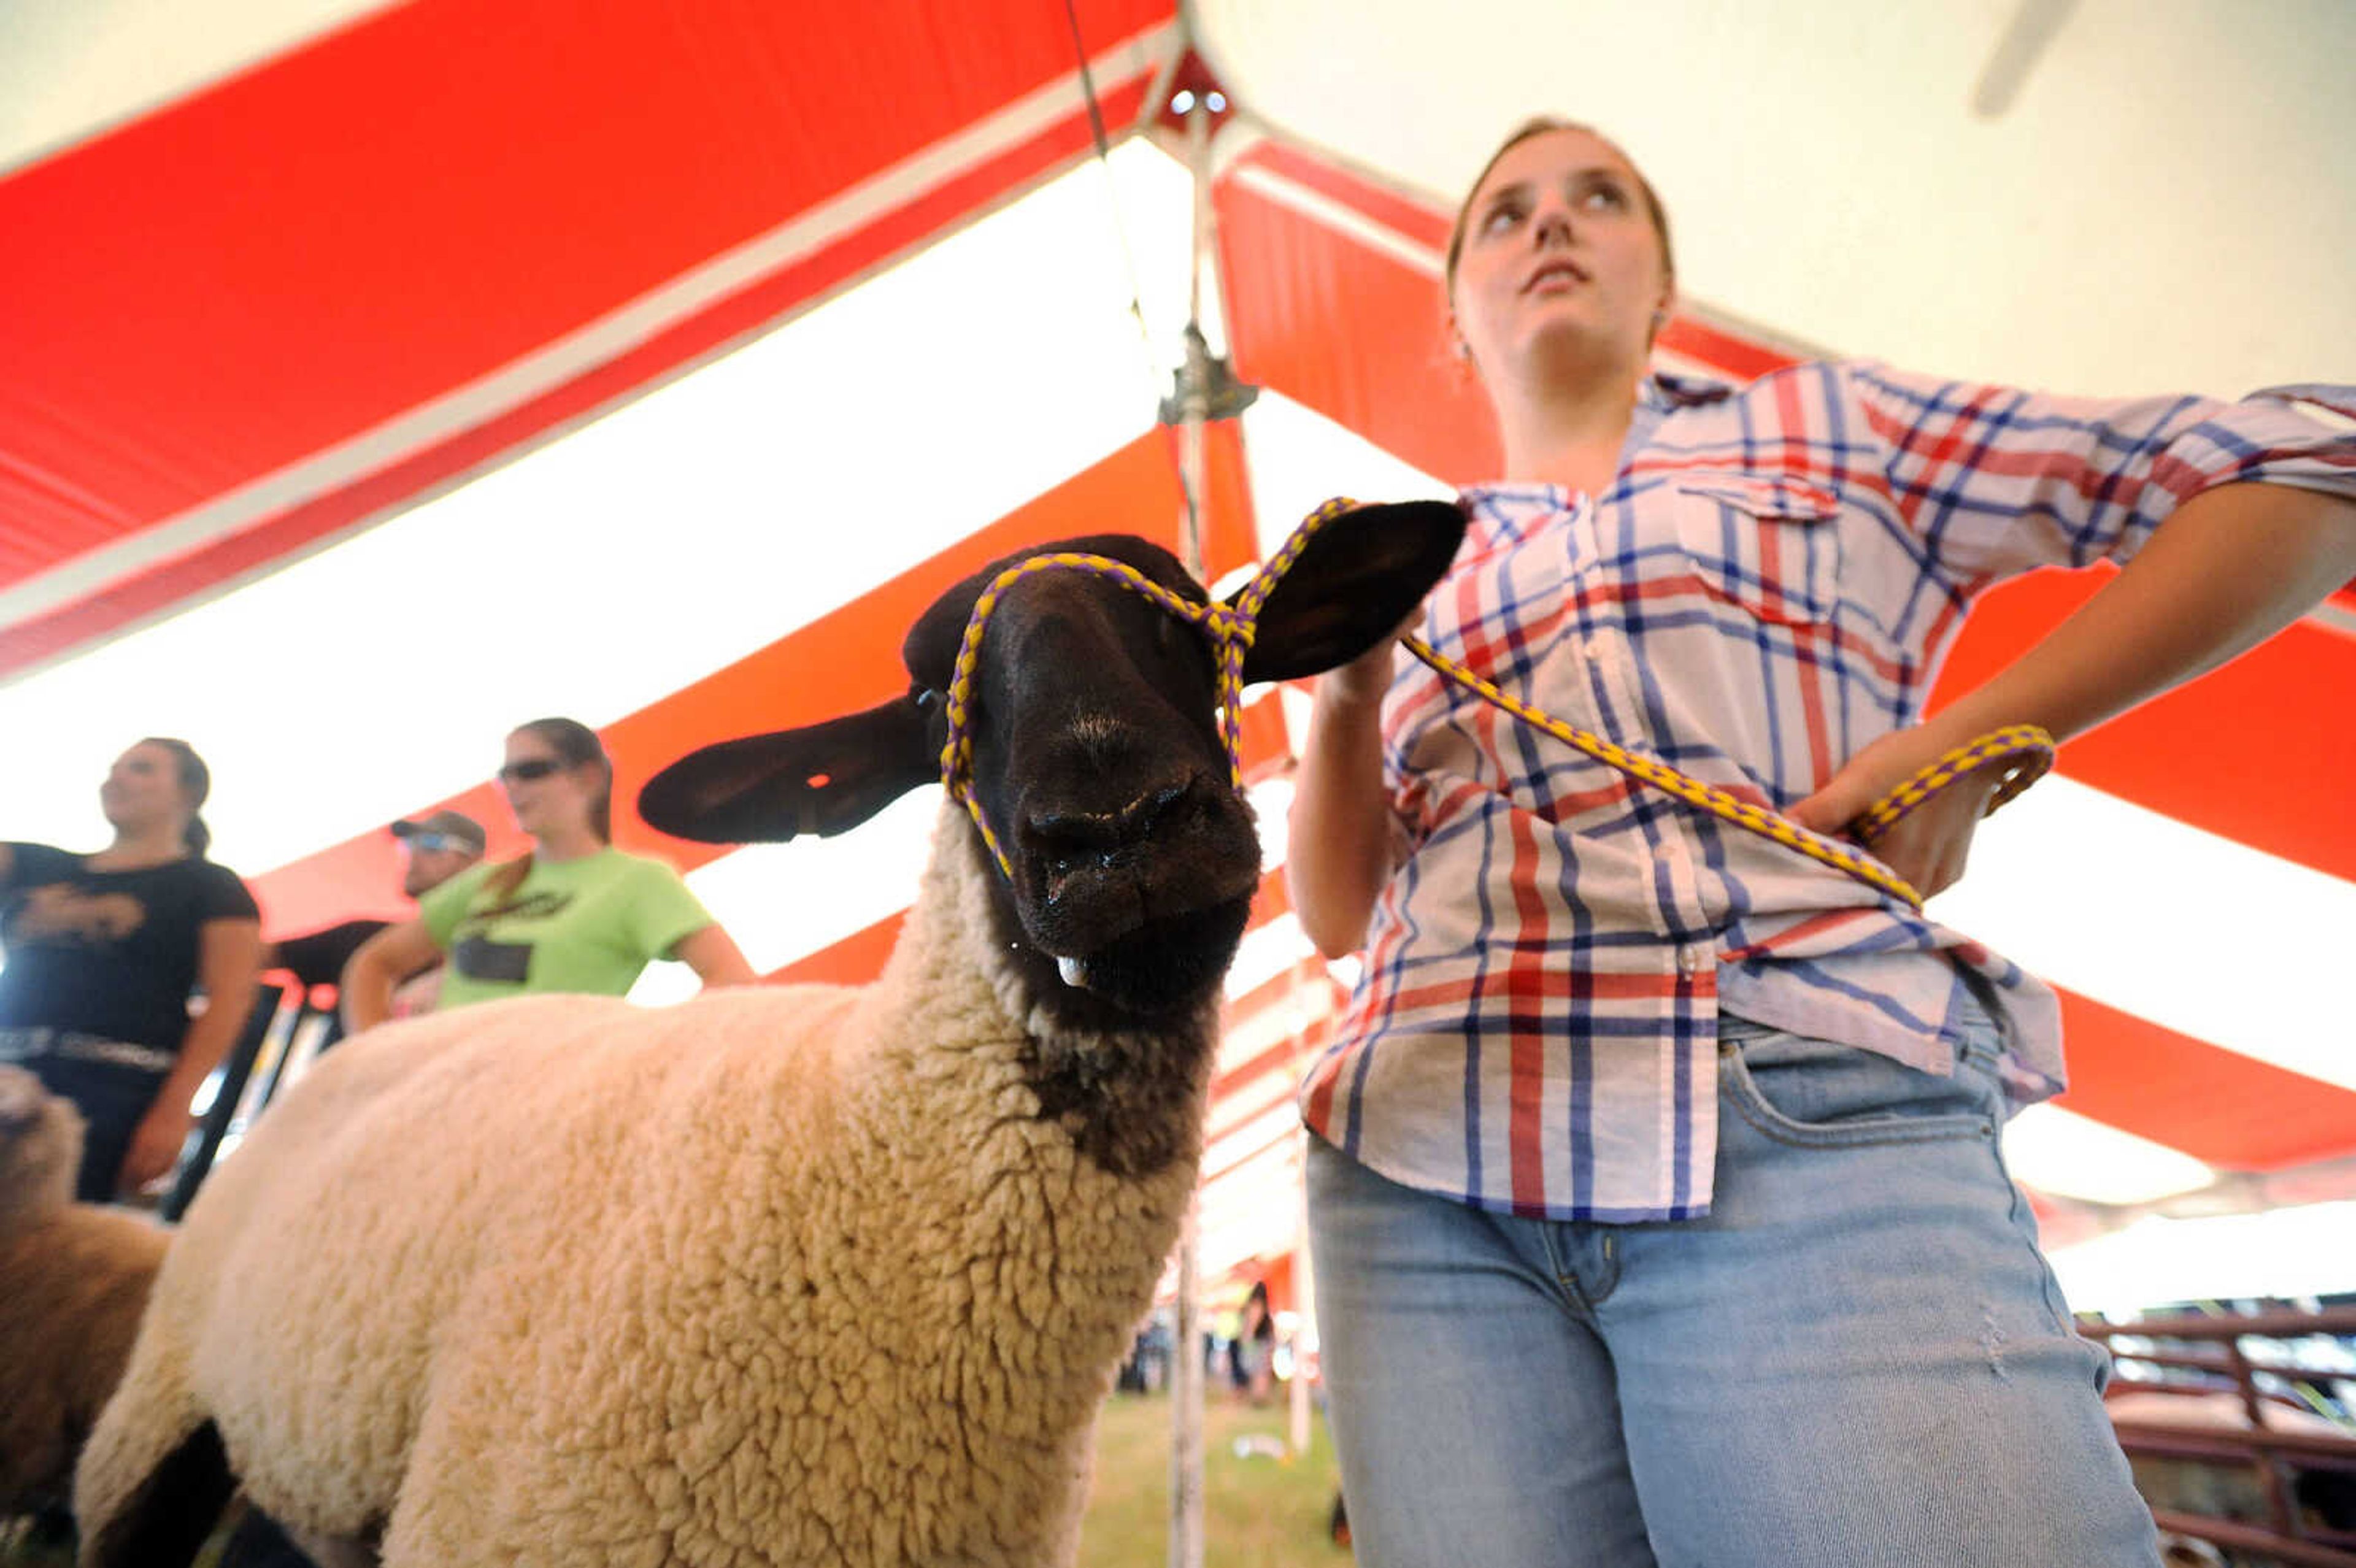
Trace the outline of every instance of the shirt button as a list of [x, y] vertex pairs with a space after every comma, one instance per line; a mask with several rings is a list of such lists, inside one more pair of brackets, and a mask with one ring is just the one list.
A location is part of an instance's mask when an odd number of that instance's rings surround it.
[[1686, 944], [1678, 948], [1676, 957], [1677, 967], [1680, 974], [1689, 977], [1701, 973], [1711, 961], [1708, 954], [1696, 944]]

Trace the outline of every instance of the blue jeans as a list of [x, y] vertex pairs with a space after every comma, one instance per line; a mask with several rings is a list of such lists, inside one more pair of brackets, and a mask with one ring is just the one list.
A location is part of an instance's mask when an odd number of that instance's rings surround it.
[[1876, 1054], [1723, 1019], [1716, 1197], [1708, 1218], [1685, 1223], [1582, 1224], [1495, 1216], [1387, 1181], [1312, 1137], [1307, 1177], [1323, 1370], [1358, 1560], [1368, 1568], [1738, 1568], [1746, 1564], [1831, 1568], [2104, 1568], [2158, 1563], [2157, 1535], [2101, 1406], [2108, 1358], [2076, 1333], [1997, 1144], [2002, 1112], [1992, 1025], [1965, 1043], [1953, 1079], [1931, 1076]]

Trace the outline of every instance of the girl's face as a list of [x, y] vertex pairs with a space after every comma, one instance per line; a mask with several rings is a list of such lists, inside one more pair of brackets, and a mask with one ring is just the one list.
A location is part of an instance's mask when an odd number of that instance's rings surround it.
[[141, 743], [130, 749], [116, 759], [100, 790], [102, 810], [110, 825], [120, 830], [143, 828], [186, 815], [190, 809], [179, 782], [177, 762], [171, 752], [161, 747]]
[[538, 838], [567, 828], [589, 826], [592, 806], [603, 777], [596, 763], [568, 764], [547, 741], [530, 731], [518, 731], [508, 737], [498, 778], [519, 828]]
[[1515, 144], [1499, 158], [1468, 203], [1465, 236], [1451, 301], [1459, 331], [1491, 387], [1543, 379], [1560, 352], [1563, 365], [1592, 365], [1600, 358], [1640, 371], [1648, 351], [1655, 313], [1667, 310], [1673, 291], [1660, 240], [1646, 212], [1636, 171], [1616, 147], [1581, 130], [1543, 132]]

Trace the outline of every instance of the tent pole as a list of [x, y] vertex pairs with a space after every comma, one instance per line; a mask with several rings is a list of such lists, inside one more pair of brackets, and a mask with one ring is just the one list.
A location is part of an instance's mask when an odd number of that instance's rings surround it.
[[[1204, 1437], [1205, 1371], [1200, 1328], [1199, 1192], [1189, 1199], [1180, 1237], [1176, 1281], [1177, 1308], [1173, 1386], [1172, 1498], [1168, 1560], [1170, 1568], [1201, 1568], [1204, 1553]], [[1199, 581], [1208, 581], [1205, 539], [1205, 427], [1209, 410], [1209, 383], [1202, 365], [1191, 364], [1182, 370], [1181, 465], [1183, 489], [1183, 550], [1187, 570]], [[1187, 150], [1194, 193], [1190, 265], [1188, 356], [1192, 361], [1204, 352], [1199, 330], [1203, 270], [1206, 262], [1210, 195], [1207, 161], [1209, 111], [1199, 94], [1187, 116]]]
[[1205, 1371], [1199, 1307], [1197, 1203], [1191, 1198], [1183, 1221], [1178, 1257], [1177, 1307], [1173, 1364], [1173, 1426], [1170, 1524], [1168, 1561], [1172, 1568], [1201, 1568], [1203, 1558], [1203, 1429]]

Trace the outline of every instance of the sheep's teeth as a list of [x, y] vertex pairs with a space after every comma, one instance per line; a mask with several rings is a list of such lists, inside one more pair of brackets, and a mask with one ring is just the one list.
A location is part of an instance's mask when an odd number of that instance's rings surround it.
[[1086, 968], [1084, 961], [1078, 957], [1065, 955], [1057, 958], [1057, 965], [1060, 977], [1066, 986], [1076, 988], [1084, 987], [1086, 979]]

